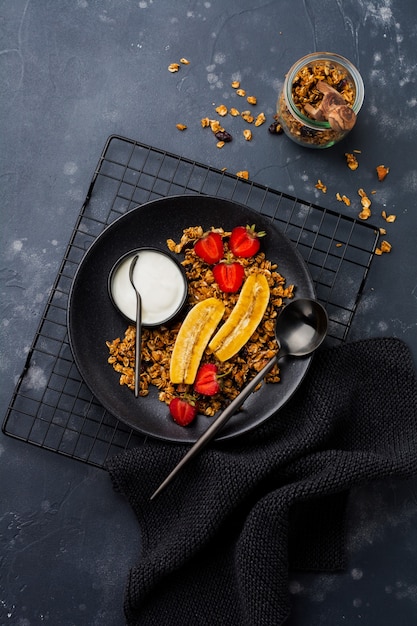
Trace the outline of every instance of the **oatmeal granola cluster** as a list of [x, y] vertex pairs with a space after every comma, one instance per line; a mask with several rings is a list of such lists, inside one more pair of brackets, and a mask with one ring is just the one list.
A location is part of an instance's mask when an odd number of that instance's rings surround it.
[[[311, 117], [306, 109], [306, 104], [318, 108], [323, 98], [323, 92], [318, 89], [317, 84], [322, 80], [338, 92], [349, 107], [353, 106], [356, 96], [356, 92], [353, 82], [345, 69], [330, 62], [323, 60], [305, 66], [297, 73], [293, 82], [291, 93], [294, 104], [301, 114], [307, 117]], [[316, 130], [302, 123], [291, 113], [286, 104], [283, 91], [278, 102], [278, 111], [285, 124], [288, 131], [302, 142], [316, 145], [323, 146], [340, 139], [341, 133], [330, 128], [322, 130]]]
[[[245, 384], [276, 354], [277, 346], [274, 331], [276, 318], [285, 299], [293, 297], [294, 285], [286, 286], [285, 279], [278, 271], [277, 265], [266, 259], [265, 254], [261, 252], [251, 259], [239, 259], [244, 266], [246, 275], [255, 272], [263, 273], [268, 281], [271, 295], [269, 303], [263, 318], [258, 328], [244, 347], [236, 356], [223, 363], [217, 362], [222, 382], [222, 391], [214, 397], [199, 399], [199, 412], [211, 417], [229, 401], [236, 397]], [[152, 385], [159, 390], [159, 400], [168, 404], [174, 396], [188, 391], [187, 385], [173, 385], [169, 378], [169, 367], [171, 355], [181, 322], [169, 327], [146, 328], [142, 329], [142, 367], [140, 379], [140, 396], [147, 396]], [[198, 226], [185, 229], [179, 242], [168, 240], [167, 244], [170, 251], [179, 254], [184, 254], [183, 264], [188, 278], [188, 301], [190, 306], [206, 298], [213, 297], [220, 299], [225, 305], [224, 320], [228, 317], [238, 299], [238, 294], [223, 293], [215, 282], [211, 268], [196, 255], [193, 249], [193, 242], [203, 234], [203, 229]], [[130, 389], [134, 390], [135, 326], [130, 325], [126, 330], [123, 338], [119, 338], [106, 342], [109, 352], [108, 361], [119, 375], [120, 385], [125, 385]], [[277, 383], [280, 378], [277, 364], [266, 378], [266, 382]], [[231, 234], [217, 227], [215, 231], [226, 237]], [[202, 364], [213, 359], [209, 354], [204, 354]]]

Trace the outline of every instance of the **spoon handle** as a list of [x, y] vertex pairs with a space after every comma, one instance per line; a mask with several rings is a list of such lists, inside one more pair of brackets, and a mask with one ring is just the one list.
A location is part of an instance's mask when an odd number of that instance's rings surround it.
[[136, 310], [136, 329], [135, 352], [135, 361], [134, 380], [135, 388], [134, 392], [136, 397], [138, 397], [139, 393], [140, 372], [141, 362], [141, 337], [142, 333], [141, 312], [142, 305], [141, 304], [141, 298], [139, 292], [136, 292], [137, 303]]
[[196, 455], [215, 435], [220, 429], [232, 416], [273, 367], [278, 359], [275, 355], [256, 375], [244, 388], [236, 397], [219, 415], [211, 424], [208, 428], [199, 438], [153, 494], [151, 500], [155, 498], [171, 481], [177, 475], [184, 465]]

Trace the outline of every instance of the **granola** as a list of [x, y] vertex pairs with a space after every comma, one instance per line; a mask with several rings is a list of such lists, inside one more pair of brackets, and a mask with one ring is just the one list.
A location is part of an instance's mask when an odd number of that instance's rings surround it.
[[[271, 294], [269, 303], [260, 325], [244, 347], [236, 356], [223, 363], [218, 361], [219, 373], [222, 377], [222, 391], [214, 397], [199, 399], [200, 412], [207, 416], [212, 416], [228, 402], [233, 399], [250, 379], [276, 354], [275, 320], [285, 300], [293, 297], [294, 285], [286, 285], [285, 279], [279, 272], [276, 264], [267, 259], [264, 252], [260, 252], [253, 258], [239, 259], [244, 267], [246, 275], [256, 272], [264, 274], [267, 278]], [[172, 385], [169, 376], [169, 365], [172, 352], [181, 323], [179, 322], [172, 326], [163, 326], [155, 328], [142, 328], [142, 365], [139, 396], [147, 396], [152, 386], [159, 390], [158, 399], [168, 405], [174, 396], [188, 391], [188, 385]], [[179, 242], [167, 240], [168, 249], [175, 254], [184, 254], [183, 265], [187, 275], [189, 288], [188, 303], [192, 305], [209, 297], [215, 297], [223, 301], [225, 308], [225, 320], [230, 314], [240, 294], [223, 293], [215, 281], [210, 267], [196, 255], [192, 245], [196, 239], [202, 236], [203, 230], [201, 225], [184, 229]], [[119, 375], [119, 383], [126, 386], [130, 389], [134, 389], [135, 326], [128, 325], [124, 337], [105, 342], [109, 351], [108, 362]], [[277, 383], [280, 379], [279, 368], [277, 364], [265, 379], [267, 383]], [[224, 237], [231, 234], [220, 228], [215, 228]], [[202, 363], [210, 361], [210, 354], [204, 354]]]

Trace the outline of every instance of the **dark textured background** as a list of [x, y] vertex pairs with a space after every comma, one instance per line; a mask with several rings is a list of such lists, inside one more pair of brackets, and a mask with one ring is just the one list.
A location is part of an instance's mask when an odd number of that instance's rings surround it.
[[[374, 259], [349, 339], [389, 335], [403, 339], [410, 347], [417, 363], [416, 163], [417, 103], [416, 70], [417, 9], [414, 0], [383, 0], [379, 2], [326, 0], [225, 1], [97, 0], [10, 0], [0, 2], [1, 262], [1, 408], [5, 413], [88, 187], [92, 173], [108, 135], [117, 133], [231, 172], [248, 169], [252, 180], [355, 217], [359, 210], [358, 187], [378, 192], [373, 198], [374, 224], [386, 227], [393, 253]], [[122, 598], [128, 568], [139, 557], [140, 529], [123, 499], [113, 493], [107, 473], [0, 435], [0, 520], [1, 568], [0, 623], [19, 626], [50, 625], [123, 625]], [[348, 537], [349, 563], [347, 572], [294, 575], [291, 584], [293, 612], [289, 625], [410, 625], [417, 622], [417, 480], [404, 482], [385, 481], [355, 490], [351, 502]], [[213, 105], [234, 103], [230, 83], [235, 77], [258, 98], [259, 106], [271, 120], [285, 73], [297, 58], [316, 50], [330, 50], [347, 56], [360, 69], [365, 85], [365, 102], [356, 127], [344, 142], [326, 151], [303, 150], [283, 136], [269, 136], [265, 126], [255, 129], [253, 142], [237, 139], [220, 151], [199, 123], [202, 116], [214, 116]], [[347, 169], [344, 152], [360, 149], [358, 171]], [[392, 169], [383, 184], [376, 181], [375, 167], [382, 162]], [[169, 74], [166, 66], [184, 56], [191, 61], [176, 74]], [[383, 209], [398, 216], [395, 223], [386, 225], [379, 215]], [[335, 200], [337, 190], [353, 199], [349, 208]], [[319, 177], [329, 187], [326, 195], [314, 188]], [[182, 134], [174, 127], [179, 121], [189, 126]]]

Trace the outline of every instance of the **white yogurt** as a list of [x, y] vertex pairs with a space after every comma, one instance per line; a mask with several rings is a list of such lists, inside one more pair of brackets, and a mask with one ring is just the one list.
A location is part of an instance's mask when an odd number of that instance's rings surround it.
[[132, 260], [137, 253], [139, 255], [134, 269], [133, 276], [134, 283], [141, 296], [142, 308], [142, 324], [147, 325], [156, 325], [166, 321], [174, 315], [182, 305], [187, 288], [183, 273], [177, 264], [167, 255], [156, 250], [143, 249], [130, 255], [115, 269], [111, 282], [111, 290], [113, 299], [116, 305], [125, 316], [134, 322], [136, 318], [136, 295], [129, 278], [129, 271]]

